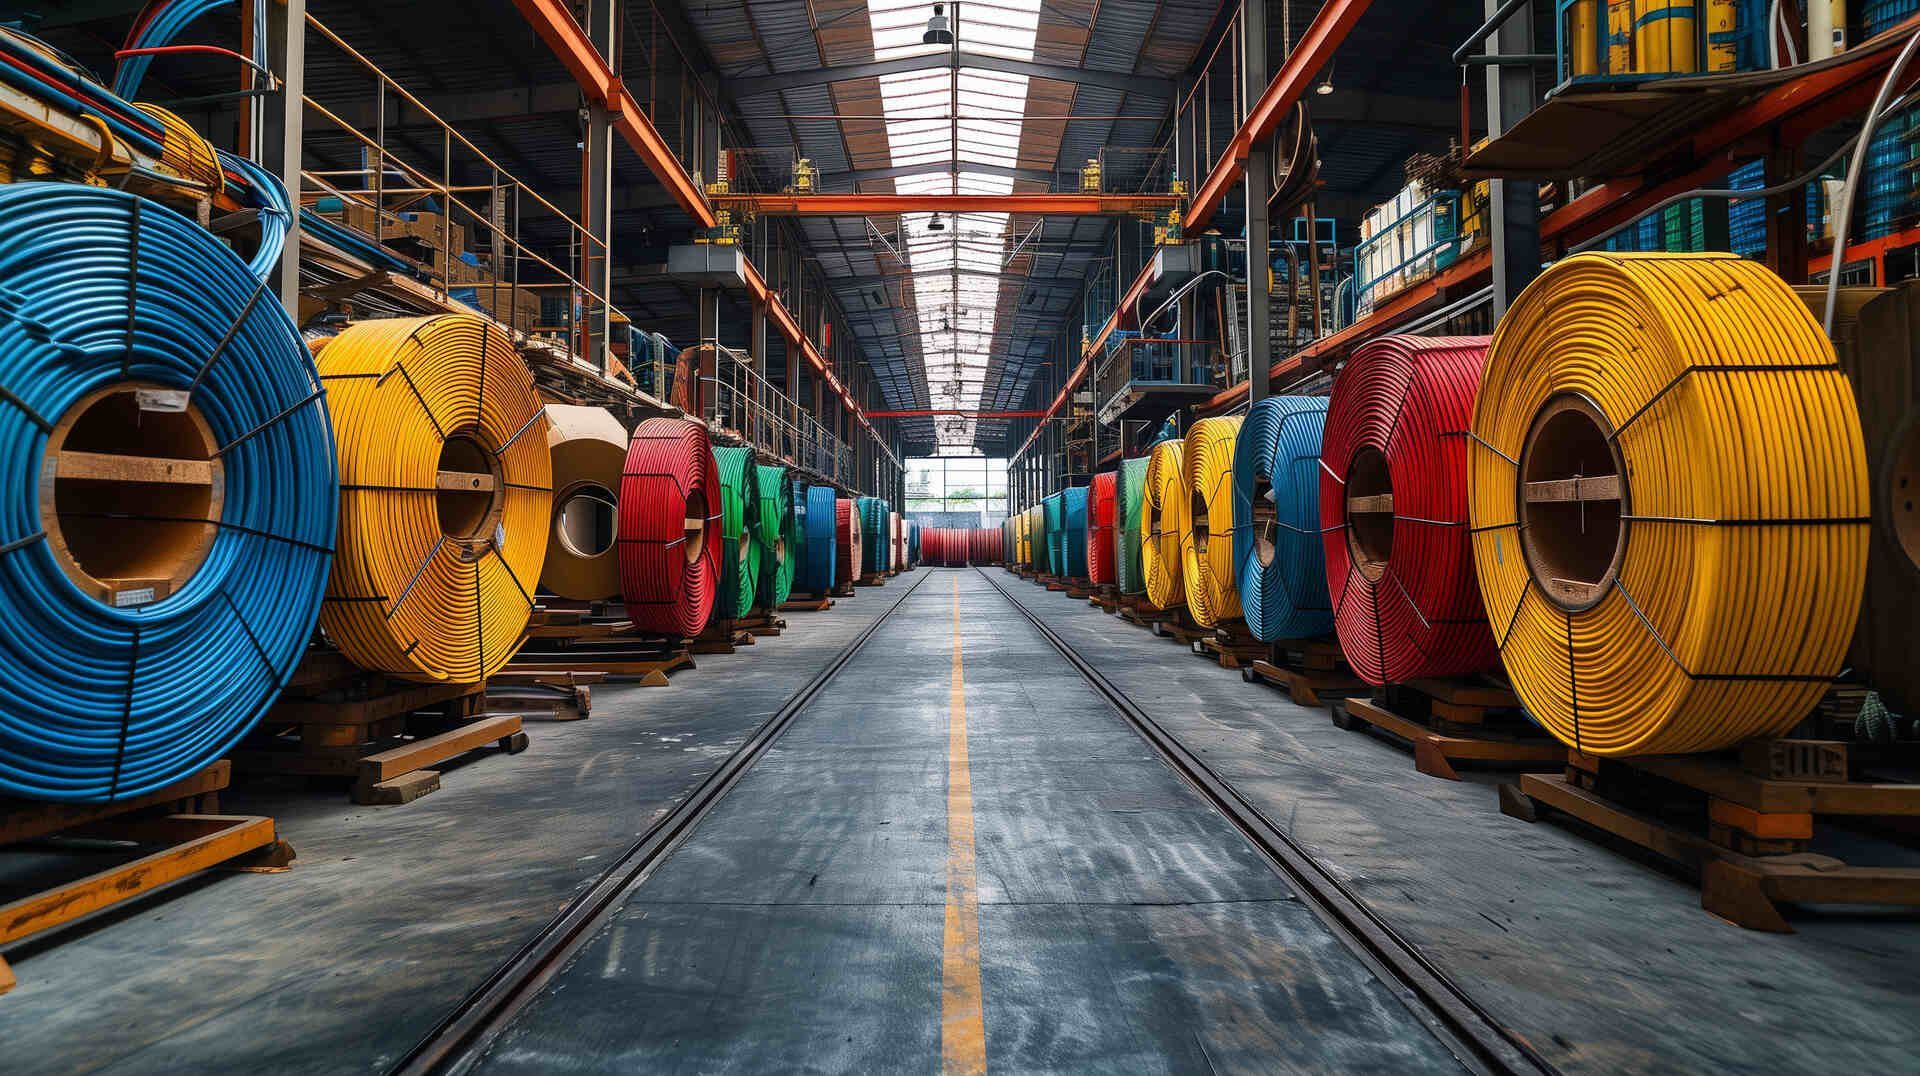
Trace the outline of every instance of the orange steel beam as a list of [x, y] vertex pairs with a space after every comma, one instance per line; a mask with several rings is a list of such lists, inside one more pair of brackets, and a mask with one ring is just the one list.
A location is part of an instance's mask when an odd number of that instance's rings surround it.
[[713, 196], [712, 202], [721, 206], [740, 206], [760, 215], [813, 216], [885, 216], [906, 213], [1013, 213], [1064, 216], [1117, 215], [1157, 212], [1181, 204], [1183, 197], [1170, 194], [1113, 195], [1109, 194], [982, 194], [928, 193], [920, 194], [737, 194]]
[[1247, 117], [1204, 183], [1199, 187], [1183, 221], [1186, 234], [1195, 234], [1209, 222], [1233, 186], [1241, 179], [1251, 147], [1273, 139], [1281, 122], [1306, 92], [1312, 79], [1333, 57], [1356, 22], [1369, 8], [1371, 0], [1330, 0], [1320, 11], [1272, 81], [1248, 111]]
[[608, 63], [593, 46], [586, 33], [561, 0], [514, 0], [515, 5], [591, 100], [608, 108], [616, 129], [651, 172], [701, 228], [714, 228], [717, 219], [702, 193]]
[[785, 339], [800, 352], [831, 392], [839, 397], [846, 409], [869, 431], [873, 431], [868, 415], [854, 399], [850, 389], [840, 381], [798, 322], [754, 266], [743, 258], [742, 264], [745, 281], [751, 294], [766, 307], [768, 316]]

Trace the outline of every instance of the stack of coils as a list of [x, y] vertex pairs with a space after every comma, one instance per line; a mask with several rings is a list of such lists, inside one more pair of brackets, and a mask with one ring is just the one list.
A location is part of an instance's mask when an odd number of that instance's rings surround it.
[[1184, 604], [1186, 600], [1182, 576], [1182, 541], [1191, 500], [1186, 483], [1184, 461], [1184, 442], [1168, 439], [1154, 445], [1149, 454], [1141, 505], [1142, 569], [1148, 601], [1158, 609], [1167, 610]]
[[1088, 581], [1099, 586], [1112, 585], [1115, 581], [1115, 495], [1116, 475], [1113, 471], [1095, 475], [1089, 488], [1088, 503], [1088, 520], [1085, 550]]
[[632, 434], [620, 489], [618, 546], [624, 603], [628, 617], [638, 630], [676, 637], [698, 636], [712, 615], [721, 574], [721, 497], [718, 470], [705, 426], [688, 420], [660, 417], [643, 420]]
[[796, 529], [802, 536], [801, 570], [796, 578], [796, 587], [823, 597], [836, 586], [836, 570], [838, 558], [838, 544], [836, 540], [836, 494], [832, 486], [796, 484], [796, 503], [805, 505]]
[[793, 501], [788, 492], [787, 470], [784, 466], [761, 464], [755, 470], [759, 511], [754, 531], [759, 559], [759, 603], [769, 611], [776, 610], [789, 599], [795, 575], [797, 547], [799, 543]]
[[1141, 562], [1143, 505], [1148, 461], [1145, 456], [1121, 461], [1114, 487], [1114, 504], [1115, 546], [1114, 581], [1121, 594], [1142, 594], [1146, 586]]
[[605, 408], [550, 404], [546, 408], [553, 483], [551, 526], [541, 580], [542, 588], [556, 596], [577, 601], [596, 601], [617, 597], [621, 589], [616, 544], [617, 496], [628, 447], [628, 430]]
[[1711, 751], [1788, 731], [1812, 710], [1839, 671], [1856, 621], [1867, 562], [1869, 500], [1865, 451], [1853, 394], [1821, 327], [1784, 283], [1760, 264], [1728, 255], [1582, 255], [1558, 262], [1527, 287], [1502, 320], [1488, 356], [1472, 421], [1471, 517], [1480, 588], [1501, 642], [1500, 656], [1528, 712], [1565, 744], [1597, 756]]
[[1265, 642], [1329, 635], [1334, 629], [1319, 516], [1320, 452], [1328, 398], [1309, 396], [1280, 396], [1263, 399], [1251, 407], [1239, 434], [1233, 472], [1234, 552], [1243, 616], [1252, 634]]
[[1182, 537], [1182, 576], [1185, 581], [1186, 604], [1195, 622], [1209, 628], [1242, 615], [1233, 561], [1234, 527], [1232, 487], [1234, 448], [1243, 421], [1242, 417], [1208, 418], [1194, 424], [1188, 432], [1183, 453], [1187, 493], [1191, 499]]
[[329, 342], [317, 361], [336, 433], [342, 494], [339, 538], [320, 626], [349, 660], [362, 667], [417, 681], [481, 682], [504, 665], [518, 647], [545, 559], [551, 525], [551, 467], [545, 416], [528, 367], [501, 326], [476, 314], [444, 315], [356, 322]]
[[726, 446], [713, 449], [720, 481], [721, 497], [721, 559], [722, 573], [713, 615], [724, 620], [747, 616], [758, 596], [761, 558], [755, 531], [760, 509], [754, 449]]
[[312, 362], [292, 321], [241, 259], [187, 217], [117, 190], [73, 184], [0, 184], [0, 435], [5, 447], [0, 517], [0, 794], [52, 801], [106, 801], [139, 796], [189, 776], [225, 754], [256, 723], [306, 649], [320, 607], [338, 515], [333, 440]]
[[1474, 577], [1467, 518], [1466, 439], [1487, 339], [1397, 336], [1376, 339], [1358, 350], [1334, 384], [1323, 433], [1320, 503], [1324, 555], [1337, 636], [1346, 660], [1360, 677], [1375, 685], [1470, 673], [1492, 668], [1498, 657]]
[[856, 502], [849, 498], [837, 498], [835, 504], [835, 532], [836, 554], [835, 574], [836, 586], [843, 589], [849, 587], [862, 576], [864, 548], [865, 544], [861, 519]]
[[1088, 491], [1086, 487], [1070, 487], [1062, 492], [1062, 509], [1065, 531], [1060, 547], [1063, 560], [1062, 576], [1070, 579], [1083, 580], [1087, 577], [1087, 538], [1089, 527]]

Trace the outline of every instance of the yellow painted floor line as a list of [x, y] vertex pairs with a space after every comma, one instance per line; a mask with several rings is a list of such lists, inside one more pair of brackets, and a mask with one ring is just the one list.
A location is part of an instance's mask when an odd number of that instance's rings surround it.
[[960, 574], [953, 577], [952, 618], [953, 633], [949, 717], [948, 850], [943, 972], [942, 1053], [944, 1073], [986, 1073], [984, 1022], [981, 983], [975, 844], [961, 639]]

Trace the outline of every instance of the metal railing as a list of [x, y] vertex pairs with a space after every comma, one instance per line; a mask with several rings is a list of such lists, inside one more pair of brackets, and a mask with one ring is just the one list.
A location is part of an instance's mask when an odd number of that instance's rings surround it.
[[868, 488], [871, 484], [858, 481], [854, 451], [764, 377], [749, 354], [721, 345], [714, 349], [712, 362], [701, 362], [699, 413], [711, 430], [754, 446], [761, 454], [819, 474], [851, 488]]

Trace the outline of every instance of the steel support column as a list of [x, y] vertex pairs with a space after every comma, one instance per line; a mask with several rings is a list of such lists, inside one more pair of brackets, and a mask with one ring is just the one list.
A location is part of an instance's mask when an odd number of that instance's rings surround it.
[[[1272, 362], [1269, 299], [1267, 283], [1268, 266], [1271, 259], [1268, 202], [1271, 192], [1270, 138], [1255, 138], [1248, 151], [1244, 179], [1247, 250], [1247, 290], [1245, 342], [1250, 402], [1257, 402], [1269, 395], [1269, 375]], [[1242, 52], [1241, 77], [1245, 100], [1254, 102], [1266, 88], [1267, 54], [1266, 0], [1242, 0]]]
[[[1534, 180], [1489, 180], [1492, 310], [1496, 324], [1511, 301], [1541, 270], [1537, 185]], [[1530, 112], [1534, 105], [1533, 69], [1526, 65], [1489, 66], [1486, 71], [1488, 138], [1497, 137]], [[1504, 21], [1488, 42], [1489, 55], [1520, 55], [1533, 53], [1533, 23], [1531, 7], [1523, 5]], [[1501, 0], [1482, 0], [1489, 19], [1501, 8]]]
[[289, 315], [299, 324], [300, 281], [299, 276], [300, 238], [299, 197], [302, 186], [304, 99], [305, 33], [306, 19], [305, 0], [254, 0], [266, 5], [267, 65], [283, 83], [278, 96], [267, 98], [262, 110], [261, 137], [255, 157], [259, 163], [282, 179], [297, 209], [290, 221], [282, 259], [273, 279], [274, 288]]
[[[581, 244], [582, 279], [589, 289], [610, 298], [612, 281], [610, 252], [613, 178], [612, 167], [614, 129], [612, 113], [605, 100], [588, 99], [584, 137], [582, 197], [583, 201], [582, 223], [588, 237]], [[625, 0], [589, 0], [584, 27], [592, 45], [613, 72], [621, 70], [621, 28], [624, 22]], [[588, 300], [581, 354], [603, 373], [607, 372], [611, 329], [611, 308], [606, 301]]]

